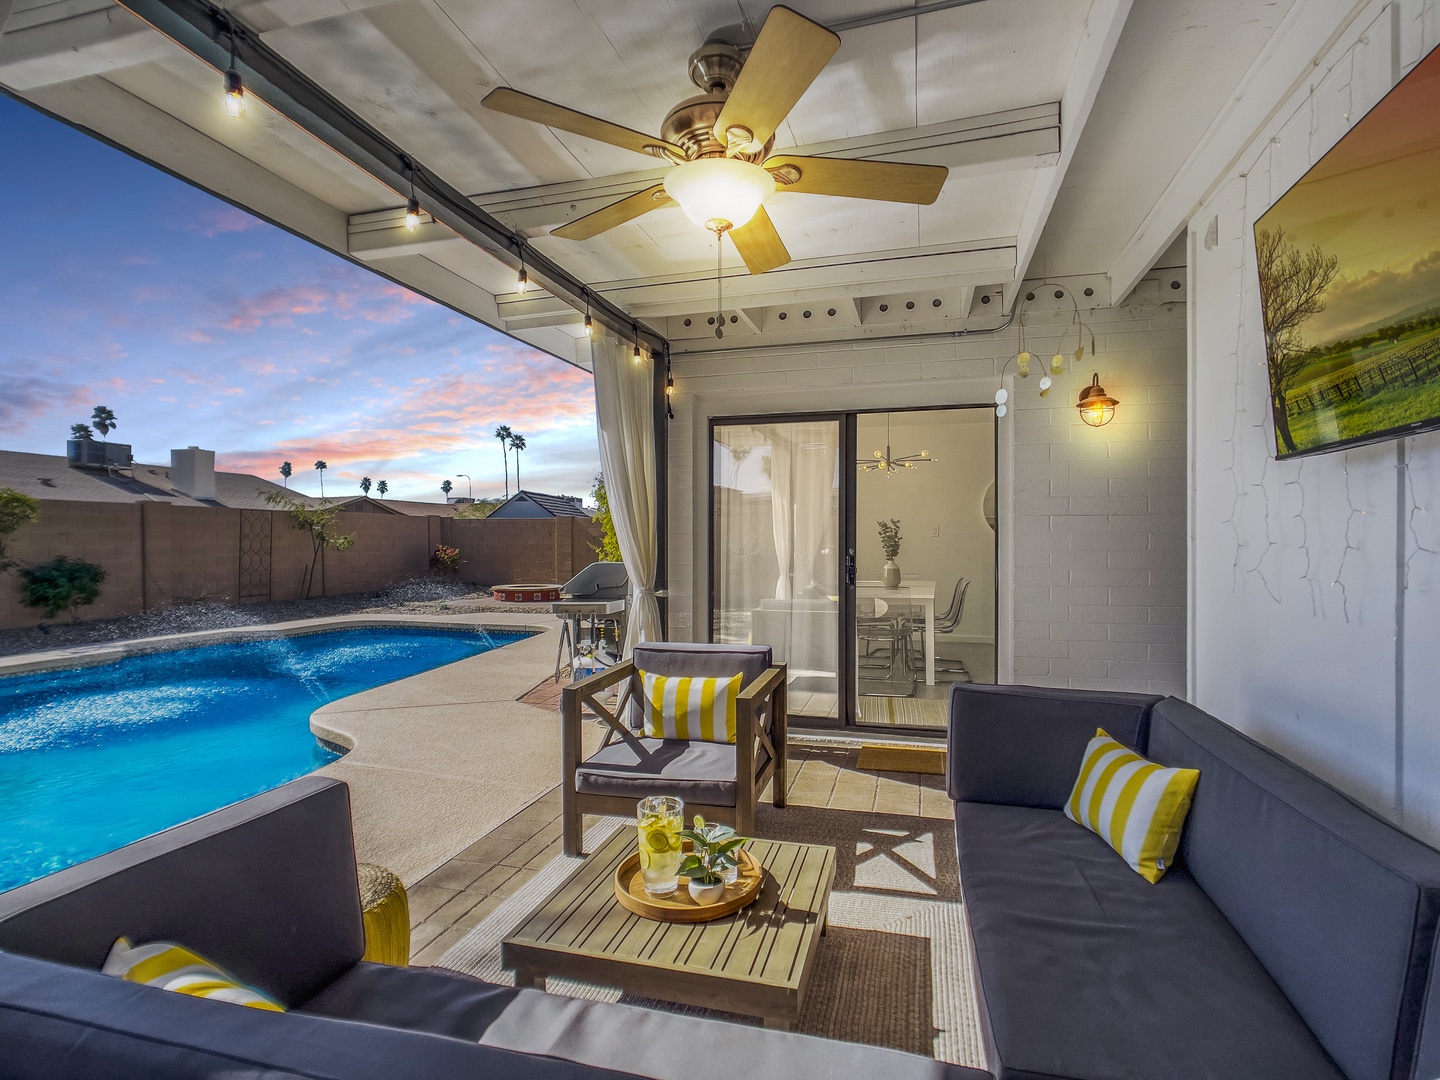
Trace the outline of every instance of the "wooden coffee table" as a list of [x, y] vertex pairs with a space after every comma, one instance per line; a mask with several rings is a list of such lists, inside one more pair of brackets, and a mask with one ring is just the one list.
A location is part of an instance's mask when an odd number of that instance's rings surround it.
[[835, 867], [835, 852], [829, 847], [754, 839], [748, 848], [768, 872], [758, 900], [744, 910], [711, 922], [689, 925], [653, 921], [627, 911], [614, 897], [613, 876], [617, 866], [636, 846], [636, 829], [624, 828], [591, 856], [501, 944], [502, 965], [515, 971], [517, 986], [544, 988], [546, 978], [553, 975], [616, 988], [635, 995], [762, 1018], [766, 1026], [790, 1030], [799, 1017], [820, 936], [824, 934]]

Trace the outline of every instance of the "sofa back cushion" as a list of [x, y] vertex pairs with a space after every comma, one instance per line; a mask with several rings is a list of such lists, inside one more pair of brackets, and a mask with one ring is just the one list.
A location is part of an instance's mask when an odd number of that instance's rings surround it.
[[1145, 754], [1151, 708], [1160, 697], [1127, 693], [1082, 691], [1021, 685], [995, 685], [956, 683], [951, 686], [947, 789], [951, 800], [993, 803], [1059, 810], [1068, 802], [1089, 742], [1099, 727], [1132, 750]]
[[178, 941], [290, 1008], [304, 1001], [358, 962], [365, 948], [347, 785], [312, 775], [167, 830], [0, 895], [0, 949], [99, 971], [116, 940], [123, 936], [138, 942]]
[[1350, 1080], [1412, 1080], [1440, 908], [1440, 853], [1403, 833], [1321, 781], [1200, 710], [1176, 699], [1165, 699], [1152, 712], [1148, 753], [1168, 766], [1195, 768], [1201, 773], [1179, 853], [1190, 874], [1240, 934]]

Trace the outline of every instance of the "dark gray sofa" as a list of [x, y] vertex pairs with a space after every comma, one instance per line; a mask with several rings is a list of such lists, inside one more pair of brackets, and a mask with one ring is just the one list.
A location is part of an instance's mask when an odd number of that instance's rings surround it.
[[[1320, 780], [1180, 699], [1011, 686], [956, 685], [950, 699], [948, 791], [955, 804], [957, 850], [992, 1071], [1003, 1080], [1432, 1080], [1440, 1075], [1440, 999], [1434, 977], [1440, 898], [1440, 853], [1411, 838]], [[1133, 872], [1101, 839], [1065, 818], [1062, 809], [1096, 726], [1162, 764], [1201, 770], [1176, 865], [1154, 886]]]
[[[323, 1078], [327, 1080], [486, 1079], [504, 1080], [593, 1080], [637, 1076], [699, 1080], [736, 1076], [887, 1077], [922, 1080], [989, 1080], [988, 1075], [897, 1052], [635, 1008], [580, 1001], [497, 985], [441, 969], [397, 968], [361, 962], [364, 945], [347, 786], [311, 776], [0, 895], [0, 1080], [144, 1078], [150, 1080]], [[98, 971], [115, 938], [180, 941], [291, 1008], [283, 1015], [198, 999], [120, 981]]]

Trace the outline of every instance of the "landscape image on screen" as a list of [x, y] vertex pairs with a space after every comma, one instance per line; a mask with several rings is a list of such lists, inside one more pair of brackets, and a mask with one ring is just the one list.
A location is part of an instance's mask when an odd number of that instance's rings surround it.
[[1440, 48], [1433, 51], [1255, 223], [1254, 236], [1278, 457], [1288, 457], [1404, 435], [1440, 425]]

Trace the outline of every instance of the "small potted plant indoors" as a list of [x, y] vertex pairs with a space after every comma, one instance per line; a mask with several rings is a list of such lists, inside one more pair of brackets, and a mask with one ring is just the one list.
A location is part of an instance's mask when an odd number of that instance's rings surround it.
[[878, 526], [882, 551], [887, 561], [884, 566], [882, 580], [886, 588], [898, 588], [902, 578], [900, 569], [895, 561], [900, 551], [902, 539], [898, 519], [880, 520]]
[[738, 867], [737, 849], [750, 838], [738, 836], [733, 828], [719, 823], [707, 824], [702, 816], [696, 814], [693, 828], [682, 831], [681, 837], [691, 842], [691, 850], [681, 863], [677, 873], [689, 879], [688, 888], [690, 894], [697, 904], [706, 905], [718, 902], [723, 895], [728, 880], [734, 880], [734, 872]]

